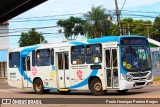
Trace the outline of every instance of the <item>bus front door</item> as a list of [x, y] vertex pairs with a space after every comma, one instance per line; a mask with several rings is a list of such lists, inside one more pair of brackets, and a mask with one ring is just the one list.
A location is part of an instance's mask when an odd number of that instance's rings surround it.
[[119, 87], [119, 83], [118, 70], [118, 63], [117, 58], [118, 60], [117, 48], [107, 48], [105, 51], [105, 61], [106, 59], [105, 64], [106, 64], [105, 67], [106, 65], [106, 69], [107, 83], [106, 81], [107, 85], [107, 88], [118, 88]]
[[30, 56], [26, 56], [28, 57], [22, 57], [22, 74], [27, 76], [27, 77], [29, 77], [27, 78], [24, 76], [22, 77], [23, 83], [23, 87], [26, 88], [32, 87], [32, 85], [28, 80], [28, 78], [29, 78], [30, 80], [31, 72], [31, 67]]
[[69, 79], [70, 81], [69, 74], [69, 57], [68, 52], [60, 52], [62, 53], [57, 53], [57, 57], [58, 63], [57, 64], [58, 72], [57, 70], [58, 74], [57, 72], [58, 76], [57, 78], [59, 79], [57, 79], [58, 81], [58, 88], [66, 88], [70, 86], [70, 82]]

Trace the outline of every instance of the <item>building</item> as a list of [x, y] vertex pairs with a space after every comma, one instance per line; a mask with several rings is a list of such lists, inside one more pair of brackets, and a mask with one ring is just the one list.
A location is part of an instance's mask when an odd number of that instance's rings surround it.
[[46, 0], [0, 0], [0, 80], [1, 78], [0, 83], [2, 80], [2, 78], [7, 78], [7, 60], [9, 45], [9, 37], [8, 37], [9, 35], [8, 22], [4, 22], [11, 19], [15, 17], [26, 11], [27, 11], [32, 8], [37, 6], [44, 2], [48, 1]]
[[0, 78], [6, 78], [7, 76], [7, 60], [9, 45], [9, 35], [8, 24], [9, 26], [8, 22], [3, 22], [5, 23], [1, 23], [0, 26]]

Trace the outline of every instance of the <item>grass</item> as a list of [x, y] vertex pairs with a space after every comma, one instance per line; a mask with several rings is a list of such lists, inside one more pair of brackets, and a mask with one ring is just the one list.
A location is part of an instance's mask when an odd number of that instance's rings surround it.
[[153, 79], [153, 81], [160, 81], [160, 76], [154, 76]]

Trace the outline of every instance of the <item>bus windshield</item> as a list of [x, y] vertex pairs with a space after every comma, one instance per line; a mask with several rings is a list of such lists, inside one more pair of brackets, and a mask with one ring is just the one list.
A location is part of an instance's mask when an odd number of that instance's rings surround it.
[[151, 59], [150, 48], [147, 46], [139, 46], [125, 45], [127, 46], [122, 46], [122, 65], [125, 70], [130, 71], [143, 71], [151, 69]]

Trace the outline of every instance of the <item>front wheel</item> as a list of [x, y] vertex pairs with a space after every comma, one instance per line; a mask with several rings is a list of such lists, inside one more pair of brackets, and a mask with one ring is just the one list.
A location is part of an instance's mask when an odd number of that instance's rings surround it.
[[129, 90], [127, 89], [125, 90], [116, 90], [119, 94], [123, 94], [127, 92]]
[[96, 78], [92, 80], [89, 85], [91, 93], [94, 95], [98, 96], [103, 95], [106, 93], [106, 90], [103, 90], [102, 84], [100, 79]]

